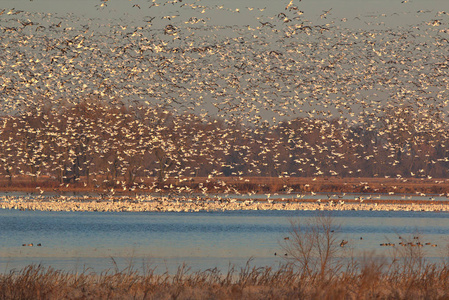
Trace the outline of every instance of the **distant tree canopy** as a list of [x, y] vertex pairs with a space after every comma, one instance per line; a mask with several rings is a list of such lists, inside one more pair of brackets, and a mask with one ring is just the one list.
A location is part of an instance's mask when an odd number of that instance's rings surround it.
[[228, 123], [218, 118], [204, 118], [191, 114], [174, 115], [167, 110], [145, 106], [109, 105], [86, 101], [78, 104], [65, 107], [30, 108], [26, 112], [12, 116], [3, 116], [0, 122], [0, 173], [11, 181], [17, 175], [28, 176], [32, 182], [44, 175], [60, 183], [83, 182], [87, 185], [94, 183], [98, 185], [119, 182], [132, 186], [138, 178], [153, 177], [160, 181], [170, 178], [180, 178], [230, 176], [250, 177], [255, 176], [308, 176], [369, 177], [377, 176], [406, 177], [449, 177], [448, 124], [435, 115], [418, 120], [411, 108], [399, 108], [357, 125], [337, 119], [298, 118], [271, 125], [263, 121], [260, 126]]

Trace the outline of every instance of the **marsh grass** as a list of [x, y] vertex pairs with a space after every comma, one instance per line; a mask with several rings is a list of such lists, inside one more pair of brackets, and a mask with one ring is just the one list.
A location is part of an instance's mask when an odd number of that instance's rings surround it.
[[171, 274], [167, 271], [162, 274], [150, 264], [143, 262], [141, 268], [137, 268], [132, 260], [126, 268], [120, 269], [116, 263], [112, 269], [99, 274], [86, 269], [78, 273], [70, 273], [39, 265], [30, 265], [22, 269], [0, 275], [0, 299], [449, 299], [449, 264], [445, 259], [438, 263], [428, 261], [423, 247], [396, 246], [391, 248], [391, 254], [386, 257], [379, 257], [371, 253], [365, 253], [359, 257], [352, 255], [342, 258], [343, 252], [351, 254], [340, 242], [339, 227], [330, 216], [320, 216], [306, 222], [291, 221], [291, 236], [281, 243], [288, 255], [284, 264], [274, 267], [258, 267], [253, 265], [251, 258], [241, 269], [231, 264], [224, 273], [216, 267], [202, 271], [193, 271], [185, 264], [180, 265], [175, 273]]
[[[86, 176], [80, 176], [80, 180], [66, 185], [61, 185], [57, 179], [46, 176], [40, 176], [34, 181], [30, 181], [29, 176], [15, 175], [13, 181], [0, 175], [0, 190], [8, 192], [13, 191], [19, 191], [33, 193], [40, 193], [36, 188], [49, 192], [57, 192], [61, 193], [68, 192], [95, 192], [104, 193], [115, 187], [115, 194], [132, 195], [136, 193], [145, 193], [154, 192], [153, 187], [157, 186], [161, 193], [168, 194], [179, 188], [187, 188], [199, 193], [206, 186], [210, 190], [220, 194], [231, 190], [243, 193], [255, 192], [260, 194], [277, 192], [282, 193], [290, 192], [297, 193], [308, 193], [312, 191], [317, 191], [331, 193], [384, 193], [393, 192], [397, 194], [413, 194], [417, 193], [434, 194], [449, 193], [449, 183], [442, 179], [409, 178], [405, 181], [391, 178], [367, 177], [347, 177], [343, 178], [335, 177], [295, 177], [283, 178], [266, 176], [262, 177], [253, 176], [243, 177], [216, 177], [212, 180], [208, 177], [193, 177], [181, 183], [178, 178], [169, 178], [161, 184], [153, 177], [141, 178], [142, 184], [134, 191], [123, 191], [122, 186], [108, 182], [104, 184], [95, 184], [87, 180]], [[107, 181], [105, 176], [98, 175], [94, 178], [99, 182]], [[411, 203], [414, 201], [401, 199], [400, 203]]]
[[321, 272], [306, 275], [300, 272], [297, 267], [289, 263], [278, 268], [264, 267], [254, 267], [249, 264], [237, 271], [233, 266], [225, 274], [216, 268], [193, 272], [185, 265], [181, 265], [174, 275], [154, 273], [154, 269], [148, 270], [145, 274], [135, 269], [105, 272], [100, 274], [92, 273], [83, 273], [75, 274], [37, 265], [30, 265], [21, 270], [0, 275], [0, 299], [388, 299], [447, 299], [449, 295], [449, 266], [428, 263], [417, 268], [408, 261], [400, 262], [389, 262], [385, 259], [379, 259], [366, 256], [360, 260], [355, 268], [346, 269], [332, 277], [322, 277]]

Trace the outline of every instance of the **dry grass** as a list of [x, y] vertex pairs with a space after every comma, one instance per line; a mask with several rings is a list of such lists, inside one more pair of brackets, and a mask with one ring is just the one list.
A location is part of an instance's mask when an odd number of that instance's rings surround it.
[[160, 274], [155, 272], [155, 268], [144, 265], [140, 270], [131, 265], [123, 270], [115, 269], [101, 274], [89, 273], [88, 269], [80, 273], [70, 273], [43, 267], [39, 265], [31, 265], [21, 270], [0, 275], [0, 299], [449, 299], [449, 266], [448, 262], [434, 263], [428, 262], [421, 247], [409, 247], [393, 248], [391, 257], [381, 259], [367, 253], [360, 258], [341, 259], [341, 252], [346, 251], [338, 235], [338, 227], [329, 216], [322, 215], [308, 223], [292, 221], [291, 237], [283, 242], [284, 249], [289, 254], [286, 263], [276, 268], [251, 266], [251, 259], [240, 270], [231, 265], [226, 273], [216, 268], [193, 273], [187, 265], [181, 265], [175, 274]]
[[[196, 177], [180, 179], [170, 178], [163, 182], [158, 182], [154, 177], [141, 178], [141, 182], [132, 192], [123, 190], [122, 186], [116, 186], [115, 193], [128, 194], [155, 192], [155, 187], [162, 193], [170, 193], [181, 187], [187, 187], [195, 192], [201, 192], [202, 188], [206, 187], [209, 193], [238, 192], [274, 193], [275, 192], [284, 193], [288, 191], [296, 193], [318, 192], [339, 193], [384, 193], [393, 192], [397, 194], [413, 194], [417, 193], [432, 194], [449, 194], [449, 179], [397, 178], [369, 178], [349, 177], [345, 178], [333, 177], [318, 177], [314, 178], [306, 177], [230, 177], [215, 177], [211, 179], [207, 177]], [[12, 182], [0, 176], [0, 191], [11, 191], [38, 192], [37, 187], [41, 190], [52, 192], [98, 192], [103, 193], [109, 191], [113, 186], [109, 184], [103, 185], [86, 184], [86, 178], [81, 176], [79, 182], [61, 185], [57, 181], [46, 176], [39, 177], [36, 182], [31, 182], [27, 176], [16, 176]], [[103, 177], [97, 176], [97, 182], [103, 182]]]
[[366, 257], [347, 270], [339, 270], [338, 275], [329, 277], [316, 273], [305, 275], [291, 264], [286, 264], [277, 269], [247, 266], [238, 271], [233, 268], [224, 274], [216, 268], [199, 272], [192, 272], [183, 264], [175, 275], [156, 274], [152, 270], [143, 274], [133, 269], [95, 274], [86, 273], [74, 274], [34, 265], [30, 265], [22, 270], [0, 276], [0, 299], [7, 299], [447, 299], [449, 295], [449, 269], [447, 265], [425, 264], [419, 267], [408, 265], [398, 261], [391, 263]]

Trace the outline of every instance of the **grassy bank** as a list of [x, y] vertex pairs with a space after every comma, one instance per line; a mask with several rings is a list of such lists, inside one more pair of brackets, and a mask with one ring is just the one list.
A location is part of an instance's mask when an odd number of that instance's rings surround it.
[[333, 177], [217, 177], [210, 178], [206, 177], [169, 178], [161, 183], [154, 177], [141, 178], [139, 184], [122, 186], [122, 182], [105, 182], [105, 178], [97, 175], [95, 181], [102, 184], [85, 184], [82, 175], [80, 182], [61, 184], [54, 179], [42, 175], [33, 182], [25, 176], [16, 176], [12, 182], [0, 177], [0, 191], [6, 192], [13, 191], [29, 192], [38, 194], [43, 191], [60, 193], [71, 192], [83, 192], [110, 193], [128, 195], [134, 195], [138, 193], [189, 193], [196, 192], [219, 193], [302, 193], [318, 192], [337, 193], [360, 193], [365, 194], [382, 193], [405, 194], [434, 194], [449, 195], [449, 180], [444, 178], [409, 178], [349, 177], [345, 178]]
[[418, 267], [413, 262], [386, 264], [385, 262], [366, 259], [347, 266], [347, 269], [341, 271], [338, 276], [323, 276], [317, 273], [306, 275], [300, 272], [292, 265], [286, 265], [276, 270], [267, 267], [259, 268], [248, 266], [237, 271], [233, 269], [223, 273], [216, 269], [199, 272], [191, 272], [184, 266], [179, 267], [177, 274], [171, 276], [167, 274], [157, 276], [151, 268], [143, 275], [131, 268], [125, 270], [92, 275], [87, 271], [80, 274], [74, 274], [34, 265], [29, 266], [21, 270], [0, 276], [0, 299], [7, 299], [447, 299], [449, 295], [449, 269], [447, 265], [425, 264]]

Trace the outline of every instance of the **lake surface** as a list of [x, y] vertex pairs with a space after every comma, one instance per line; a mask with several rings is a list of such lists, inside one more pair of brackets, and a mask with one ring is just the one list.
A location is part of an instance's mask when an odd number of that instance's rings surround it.
[[[276, 266], [284, 261], [283, 252], [280, 245], [289, 234], [291, 219], [299, 219], [306, 222], [318, 213], [309, 211], [247, 211], [180, 213], [109, 213], [87, 212], [51, 212], [0, 210], [0, 272], [6, 272], [15, 268], [21, 268], [31, 263], [49, 266], [69, 271], [81, 271], [85, 268], [99, 272], [117, 267], [121, 270], [132, 264], [139, 270], [144, 264], [156, 267], [158, 272], [173, 272], [184, 262], [194, 270], [217, 267], [224, 271], [233, 263], [236, 267], [243, 267], [249, 258], [253, 258], [252, 264], [259, 266]], [[424, 249], [430, 258], [446, 258], [449, 229], [449, 219], [447, 214], [424, 212], [386, 212], [336, 211], [331, 213], [337, 224], [341, 224], [338, 238], [349, 240], [349, 244], [359, 255], [364, 251], [375, 251], [375, 255], [388, 256], [392, 247], [380, 247], [381, 243], [391, 242], [398, 244], [400, 236], [410, 238], [419, 235], [422, 243], [428, 242], [439, 245], [433, 248], [427, 245]], [[21, 246], [33, 242], [33, 247]], [[39, 242], [42, 246], [36, 247]]]

